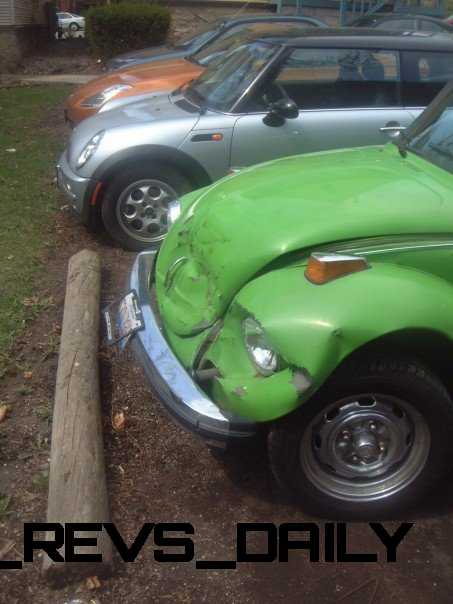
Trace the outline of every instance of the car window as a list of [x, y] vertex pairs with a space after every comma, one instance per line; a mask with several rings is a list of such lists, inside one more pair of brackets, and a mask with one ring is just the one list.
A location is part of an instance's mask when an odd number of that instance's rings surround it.
[[409, 31], [416, 30], [416, 23], [415, 19], [391, 19], [379, 22], [375, 29], [379, 29], [389, 31]]
[[353, 27], [372, 27], [376, 25], [379, 21], [379, 18], [368, 15], [367, 16], [361, 17], [353, 21], [350, 26]]
[[273, 81], [263, 91], [266, 98], [278, 96], [282, 92], [289, 97], [302, 109], [356, 108], [361, 107], [385, 107], [398, 105], [399, 61], [397, 51], [342, 49], [328, 49], [297, 49], [293, 51]]
[[300, 35], [301, 30], [310, 25], [304, 23], [303, 25], [293, 22], [261, 22], [259, 23], [253, 23], [241, 24], [231, 28], [211, 43], [207, 45], [198, 52], [191, 56], [194, 60], [203, 65], [209, 64], [220, 57], [224, 53], [244, 44], [261, 37], [277, 36], [294, 37]]
[[445, 53], [414, 51], [404, 51], [402, 55], [403, 91], [403, 102], [405, 106], [412, 107], [423, 107], [429, 104], [448, 80], [453, 79], [453, 53]]
[[422, 31], [435, 33], [436, 32], [443, 32], [445, 31], [443, 27], [439, 24], [433, 21], [428, 20], [424, 19], [419, 19], [419, 29]]
[[215, 24], [217, 25], [211, 24], [198, 31], [197, 35], [191, 35], [188, 37], [184, 37], [179, 40], [175, 48], [182, 48], [180, 49], [188, 48], [193, 45], [196, 45], [197, 48], [203, 44], [211, 38], [215, 33], [219, 26], [220, 27], [221, 23]]

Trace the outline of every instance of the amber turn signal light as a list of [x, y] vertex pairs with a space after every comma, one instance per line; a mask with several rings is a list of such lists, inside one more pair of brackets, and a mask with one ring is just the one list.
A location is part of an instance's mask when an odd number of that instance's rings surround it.
[[309, 259], [305, 274], [308, 280], [314, 284], [321, 285], [343, 276], [368, 269], [369, 265], [366, 259], [362, 257], [337, 254], [333, 253], [331, 254], [313, 253]]

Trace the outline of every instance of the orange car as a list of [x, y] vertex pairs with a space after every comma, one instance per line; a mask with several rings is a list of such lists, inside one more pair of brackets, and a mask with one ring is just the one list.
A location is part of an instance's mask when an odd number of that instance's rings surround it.
[[67, 100], [65, 110], [66, 119], [71, 125], [75, 125], [84, 119], [98, 112], [103, 105], [113, 98], [117, 99], [122, 97], [133, 96], [164, 90], [172, 90], [197, 77], [204, 71], [205, 67], [189, 60], [183, 59], [175, 59], [147, 64], [143, 64], [114, 72], [95, 79], [75, 91]]

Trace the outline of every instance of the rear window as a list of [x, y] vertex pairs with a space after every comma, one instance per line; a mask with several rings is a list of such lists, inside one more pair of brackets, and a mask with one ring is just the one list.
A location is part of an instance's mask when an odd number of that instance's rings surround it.
[[424, 107], [430, 103], [437, 94], [443, 87], [447, 81], [453, 79], [453, 53], [428, 52], [420, 51], [404, 51], [402, 55], [403, 99], [404, 105], [410, 107]]

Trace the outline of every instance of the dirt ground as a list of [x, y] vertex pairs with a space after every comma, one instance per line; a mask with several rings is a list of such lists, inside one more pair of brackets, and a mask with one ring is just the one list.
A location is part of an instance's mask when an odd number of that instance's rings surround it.
[[[349, 552], [379, 552], [379, 562], [367, 564], [309, 562], [306, 553], [293, 552], [288, 563], [240, 564], [237, 570], [221, 571], [196, 570], [194, 562], [176, 565], [154, 562], [152, 538], [133, 565], [116, 560], [115, 573], [92, 592], [83, 581], [55, 590], [46, 585], [40, 575], [40, 558], [20, 571], [0, 572], [0, 603], [61, 604], [72, 602], [104, 604], [167, 602], [302, 602], [360, 604], [451, 602], [453, 585], [453, 486], [449, 482], [440, 496], [424, 504], [414, 517], [397, 519], [416, 523], [398, 550], [398, 562], [386, 564], [385, 551], [366, 523], [348, 524]], [[214, 455], [204, 444], [172, 423], [150, 390], [140, 368], [129, 354], [121, 355], [111, 348], [100, 351], [105, 447], [112, 518], [126, 541], [131, 544], [143, 522], [187, 521], [194, 525], [196, 559], [234, 559], [236, 522], [302, 522], [310, 519], [292, 504], [282, 500], [269, 479], [264, 448], [258, 443], [221, 455]], [[102, 302], [106, 303], [120, 295], [134, 255], [114, 247], [105, 235], [90, 236], [68, 211], [63, 200], [53, 228], [55, 240], [46, 253], [46, 276], [37, 295], [55, 300], [17, 339], [8, 373], [0, 384], [0, 401], [11, 405], [11, 413], [0, 426], [0, 482], [3, 492], [12, 496], [5, 513], [0, 514], [0, 554], [6, 559], [22, 559], [22, 522], [45, 521], [51, 416], [68, 257], [82, 248], [94, 249], [103, 257]], [[120, 432], [113, 431], [111, 417], [120, 410], [126, 415], [126, 428]], [[60, 108], [51, 118], [56, 127], [64, 129]], [[398, 523], [385, 523], [389, 531]]]

